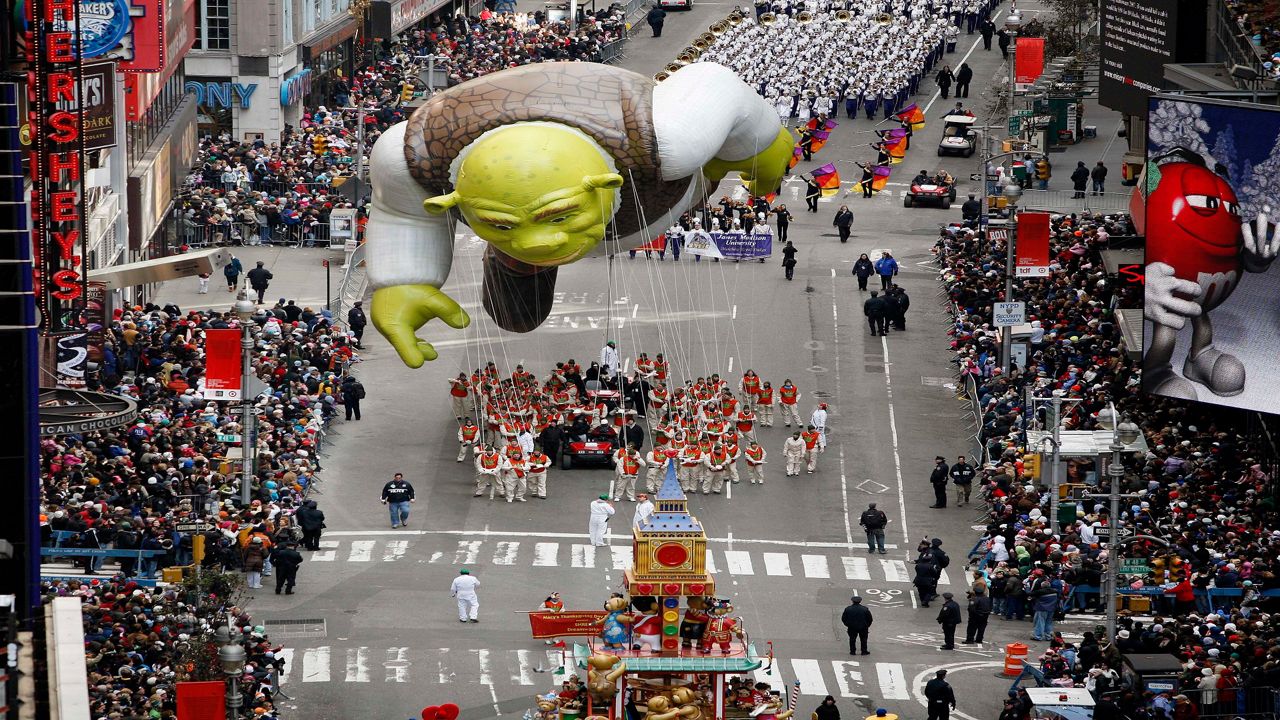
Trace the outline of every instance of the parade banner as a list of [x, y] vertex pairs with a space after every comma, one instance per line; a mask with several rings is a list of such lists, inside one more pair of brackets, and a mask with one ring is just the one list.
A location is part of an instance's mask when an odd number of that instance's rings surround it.
[[739, 259], [755, 259], [769, 257], [772, 253], [772, 232], [755, 232], [731, 231], [708, 233], [704, 232], [692, 233], [685, 236], [683, 244], [683, 251], [688, 254], [714, 258]]
[[598, 635], [602, 629], [604, 620], [607, 615], [606, 611], [578, 611], [544, 612], [536, 611], [528, 614], [533, 639], [545, 639], [563, 637], [586, 637]]
[[1016, 261], [1015, 272], [1016, 277], [1046, 277], [1049, 273], [1050, 252], [1049, 241], [1049, 215], [1045, 213], [1024, 212], [1017, 215]]
[[204, 379], [203, 395], [206, 400], [232, 401], [241, 399], [241, 379], [240, 341], [241, 331], [237, 329], [208, 329], [206, 333], [205, 349], [206, 353], [206, 375]]

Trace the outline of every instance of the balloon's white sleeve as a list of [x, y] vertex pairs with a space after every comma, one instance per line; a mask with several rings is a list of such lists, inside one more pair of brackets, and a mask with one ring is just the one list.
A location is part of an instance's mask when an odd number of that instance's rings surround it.
[[664, 180], [672, 180], [691, 176], [714, 158], [732, 162], [751, 158], [768, 148], [779, 135], [780, 125], [777, 111], [732, 71], [717, 63], [703, 62], [685, 66], [655, 87], [653, 93], [653, 118]]
[[438, 288], [444, 284], [451, 268], [454, 237], [451, 218], [427, 214], [422, 204], [430, 195], [410, 174], [404, 152], [404, 135], [407, 122], [400, 122], [384, 132], [375, 145], [370, 155], [370, 173], [373, 192], [369, 221], [366, 228], [366, 258], [370, 283], [374, 289], [407, 284], [423, 284]]

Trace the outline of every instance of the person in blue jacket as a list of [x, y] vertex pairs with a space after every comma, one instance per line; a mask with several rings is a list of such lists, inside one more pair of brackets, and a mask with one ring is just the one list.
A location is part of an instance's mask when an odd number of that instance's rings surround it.
[[880, 278], [882, 285], [882, 289], [888, 289], [892, 283], [893, 277], [898, 274], [899, 268], [898, 264], [888, 251], [884, 251], [881, 258], [875, 262], [875, 269]]
[[228, 288], [228, 292], [234, 292], [238, 285], [240, 276], [243, 272], [243, 267], [238, 257], [232, 256], [231, 260], [225, 265], [223, 271], [227, 281]]

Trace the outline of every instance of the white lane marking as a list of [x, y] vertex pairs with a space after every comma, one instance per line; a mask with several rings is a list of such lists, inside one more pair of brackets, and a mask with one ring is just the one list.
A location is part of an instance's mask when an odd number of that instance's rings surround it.
[[754, 680], [758, 683], [766, 683], [774, 687], [781, 687], [783, 683], [781, 661], [775, 658], [771, 663], [766, 663], [753, 671]]
[[367, 664], [368, 647], [358, 647], [346, 649], [345, 682], [370, 682]]
[[890, 582], [905, 582], [910, 580], [906, 567], [905, 561], [899, 560], [880, 559], [879, 561], [883, 569], [886, 580]]
[[282, 685], [288, 681], [293, 665], [295, 652], [293, 648], [283, 648], [277, 655], [282, 658], [284, 666], [279, 672], [279, 683]]
[[941, 569], [940, 572], [939, 581], [938, 581], [940, 585], [950, 585], [951, 581], [945, 569]]
[[727, 372], [732, 374], [733, 370], [734, 358], [732, 355], [729, 359], [728, 368]]
[[[904, 484], [898, 434], [896, 423], [896, 414], [893, 399], [890, 370], [890, 363], [887, 337], [881, 337], [884, 365], [884, 372], [891, 433], [897, 490], [897, 497], [900, 513], [900, 517], [905, 547], [909, 546], [910, 540], [907, 534], [908, 530], [906, 505], [904, 495]], [[913, 609], [918, 607], [918, 600], [915, 593], [908, 593], [911, 599]]]
[[367, 562], [371, 560], [372, 550], [377, 541], [371, 540], [352, 540], [347, 562]]
[[308, 649], [304, 652], [302, 664], [302, 682], [328, 682], [330, 678], [330, 648], [326, 646]]
[[407, 659], [408, 647], [391, 647], [386, 650], [386, 660], [383, 664], [386, 671], [385, 682], [408, 683], [408, 669], [410, 664]]
[[[385, 535], [405, 536], [410, 535], [447, 535], [481, 537], [530, 538], [551, 539], [586, 539], [590, 536], [585, 533], [484, 530], [431, 530], [407, 531], [403, 530], [389, 531], [334, 531], [325, 533], [336, 537], [378, 536]], [[707, 541], [713, 543], [732, 543], [754, 545], [771, 545], [808, 548], [856, 549], [860, 546], [849, 542], [813, 541], [802, 541], [778, 539], [726, 537], [708, 537]], [[898, 545], [886, 543], [886, 549], [897, 549]], [[630, 534], [626, 533], [618, 537], [626, 537], [630, 543]], [[861, 549], [865, 550], [865, 544], [860, 544]]]
[[802, 563], [804, 568], [804, 574], [806, 578], [829, 578], [830, 574], [826, 556], [805, 554], [801, 556]]
[[582, 544], [573, 544], [571, 547], [571, 566], [575, 568], [593, 568], [595, 565], [594, 546]]
[[731, 319], [736, 319], [737, 313], [737, 306], [736, 304], [732, 306], [731, 317]]
[[447, 666], [448, 655], [451, 649], [447, 648], [440, 648], [437, 652], [437, 679], [440, 684], [447, 684], [452, 682], [456, 674]]
[[846, 556], [841, 558], [846, 576], [847, 580], [871, 580], [867, 558]]
[[549, 567], [553, 567], [557, 565], [557, 558], [559, 543], [536, 543], [535, 548], [533, 566]]
[[640, 306], [638, 303], [633, 306], [633, 310], [631, 315], [632, 319], [638, 318], [637, 317]]
[[713, 574], [719, 573], [715, 561], [713, 552], [709, 549], [708, 549], [705, 556], [706, 566], [706, 572]]
[[320, 540], [318, 545], [326, 550], [316, 551], [310, 555], [309, 559], [314, 562], [334, 561], [336, 557], [336, 549], [339, 545], [339, 542], [335, 540]]
[[791, 572], [789, 558], [785, 553], [763, 553], [763, 558], [766, 570], [766, 574], [774, 576], [791, 576]]
[[477, 563], [480, 549], [482, 541], [459, 541], [455, 555], [454, 564], [472, 565]]
[[499, 541], [492, 560], [494, 565], [511, 565], [515, 564], [520, 544], [518, 541]]
[[898, 663], [890, 663], [880, 662], [876, 664], [880, 694], [885, 699], [899, 700], [910, 699], [906, 680], [902, 665]]
[[617, 570], [625, 570], [631, 568], [633, 561], [633, 548], [630, 546], [610, 546], [612, 569]]
[[[835, 268], [831, 268], [832, 309], [833, 321], [832, 329], [833, 353], [835, 368], [836, 397], [842, 397], [842, 383], [841, 360], [838, 313], [838, 304], [837, 300], [840, 296], [837, 290], [836, 278], [837, 273]], [[853, 540], [848, 491], [848, 481], [843, 443], [839, 443], [838, 461], [839, 467], [840, 489], [842, 504], [842, 515], [846, 536], [846, 543], [852, 545]]]
[[823, 678], [819, 661], [811, 659], [791, 659], [791, 666], [795, 678], [800, 684], [800, 694], [807, 695], [826, 696], [828, 692]]
[[745, 551], [726, 550], [724, 553], [728, 572], [733, 575], [752, 575], [753, 571], [751, 559], [749, 553]]
[[430, 557], [428, 563], [438, 563], [442, 560], [443, 556], [443, 551], [434, 551]]
[[864, 685], [861, 671], [859, 670], [860, 664], [855, 661], [838, 661], [832, 661], [832, 667], [840, 697], [847, 698], [867, 698], [867, 694], [855, 693], [853, 688], [858, 685], [859, 689]]
[[386, 543], [384, 550], [383, 561], [388, 562], [395, 561], [406, 555], [408, 547], [408, 540], [391, 540]]
[[521, 685], [527, 686], [535, 684], [532, 676], [533, 668], [532, 660], [533, 654], [533, 650], [518, 650], [514, 652], [514, 658], [515, 670], [511, 675], [512, 682]]
[[492, 703], [494, 709], [495, 715], [501, 716], [501, 713], [492, 676], [492, 669], [490, 659], [490, 651], [486, 649], [471, 650], [476, 654], [479, 664], [479, 682], [489, 687]]

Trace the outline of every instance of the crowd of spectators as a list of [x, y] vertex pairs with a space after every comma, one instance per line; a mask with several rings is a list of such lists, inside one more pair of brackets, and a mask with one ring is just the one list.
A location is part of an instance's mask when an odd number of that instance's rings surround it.
[[[174, 305], [136, 307], [117, 312], [103, 333], [103, 350], [94, 385], [138, 401], [139, 417], [127, 427], [44, 438], [41, 448], [43, 542], [46, 546], [155, 551], [152, 557], [118, 559], [118, 567], [104, 567], [104, 557], [76, 556], [85, 580], [50, 582], [47, 594], [84, 596], [91, 696], [100, 717], [167, 717], [173, 706], [173, 682], [199, 669], [174, 660], [207, 640], [208, 623], [235, 598], [230, 591], [213, 593], [196, 609], [190, 596], [145, 588], [155, 569], [193, 563], [193, 534], [176, 526], [198, 520], [214, 525], [205, 533], [203, 566], [211, 570], [271, 572], [270, 556], [255, 559], [253, 551], [296, 543], [303, 536], [293, 519], [320, 473], [318, 452], [326, 425], [355, 381], [350, 369], [358, 359], [350, 334], [333, 324], [329, 314], [282, 303], [261, 310], [252, 318], [255, 349], [253, 372], [267, 387], [256, 399], [256, 466], [249, 478], [249, 502], [241, 500], [243, 476], [228, 450], [245, 435], [238, 404], [204, 401], [200, 389], [206, 366], [205, 333], [210, 329], [240, 328], [235, 315], [211, 311], [183, 311]], [[244, 639], [253, 667], [246, 671], [259, 684], [274, 660], [262, 632], [243, 615]], [[269, 713], [269, 697], [258, 688], [249, 693]], [[251, 589], [258, 576], [249, 573]]]
[[1276, 3], [1263, 0], [1226, 0], [1226, 6], [1233, 15], [1241, 33], [1258, 51], [1264, 58], [1264, 70], [1273, 78], [1280, 78], [1280, 7]]
[[543, 13], [494, 14], [485, 9], [481, 17], [465, 21], [451, 16], [436, 27], [411, 29], [378, 52], [372, 64], [348, 78], [339, 78], [329, 86], [327, 104], [306, 108], [298, 127], [286, 126], [278, 142], [238, 142], [228, 132], [201, 138], [197, 163], [187, 178], [176, 204], [180, 238], [185, 247], [271, 243], [308, 246], [329, 243], [329, 214], [335, 207], [358, 208], [358, 226], [363, 228], [366, 192], [353, 202], [339, 193], [339, 186], [355, 175], [360, 144], [360, 117], [363, 108], [364, 160], [382, 132], [410, 115], [405, 100], [424, 90], [421, 79], [432, 56], [436, 75], [450, 86], [502, 69], [536, 62], [601, 60], [603, 47], [625, 35], [625, 18], [617, 5], [593, 14], [584, 14], [572, 33], [565, 21], [549, 22]]
[[[1018, 282], [1013, 299], [1025, 301], [1032, 330], [1026, 365], [1003, 374], [998, 366], [999, 340], [989, 321], [993, 302], [1003, 299], [1005, 244], [959, 225], [945, 229], [937, 247], [945, 289], [956, 313], [949, 343], [980, 415], [983, 464], [979, 475], [987, 510], [987, 528], [974, 553], [982, 584], [989, 585], [996, 613], [1008, 619], [1034, 614], [1043, 595], [1051, 595], [1048, 631], [1038, 622], [1036, 628], [1051, 644], [1050, 665], [1062, 665], [1054, 656], [1066, 646], [1070, 669], [1058, 683], [1085, 683], [1095, 690], [1098, 673], [1118, 668], [1116, 652], [1172, 652], [1182, 658], [1187, 676], [1182, 698], [1118, 690], [1107, 701], [1129, 717], [1189, 718], [1199, 714], [1236, 714], [1260, 696], [1232, 688], [1280, 688], [1280, 617], [1269, 591], [1280, 587], [1276, 574], [1280, 540], [1275, 485], [1263, 466], [1269, 454], [1237, 426], [1227, 410], [1140, 395], [1140, 365], [1123, 340], [1117, 308], [1141, 308], [1141, 284], [1106, 274], [1101, 253], [1112, 239], [1134, 233], [1127, 216], [1052, 215], [1049, 277]], [[1077, 498], [1075, 512], [1054, 535], [1050, 529], [1048, 488], [1028, 475], [1026, 429], [1045, 426], [1045, 403], [1037, 403], [1034, 415], [1027, 406], [1028, 397], [1049, 398], [1058, 391], [1064, 398], [1064, 430], [1097, 430], [1109, 404], [1144, 431], [1149, 452], [1127, 457], [1120, 522], [1140, 534], [1162, 538], [1168, 545], [1147, 541], [1131, 544], [1124, 557], [1146, 558], [1150, 573], [1120, 576], [1131, 590], [1145, 589], [1157, 619], [1145, 625], [1124, 616], [1116, 639], [1086, 633], [1087, 649], [1062, 642], [1051, 623], [1067, 612], [1098, 607], [1097, 590], [1111, 554], [1101, 528], [1114, 524], [1104, 500]], [[1098, 482], [1094, 457], [1065, 463], [1064, 482], [1086, 485]], [[1209, 597], [1208, 588], [1227, 589]]]

